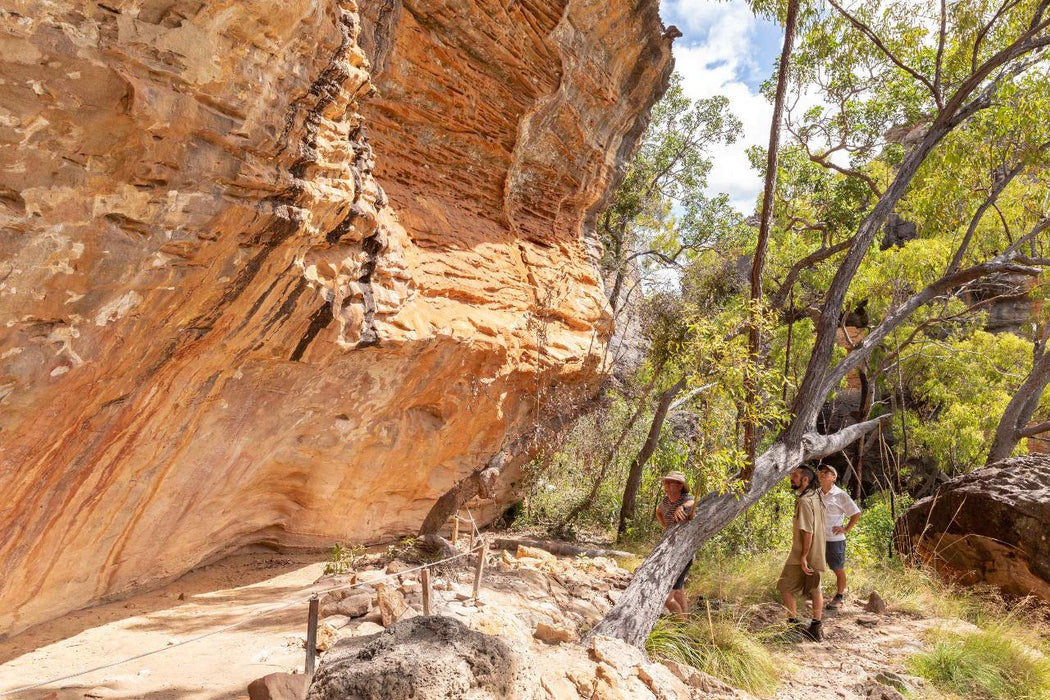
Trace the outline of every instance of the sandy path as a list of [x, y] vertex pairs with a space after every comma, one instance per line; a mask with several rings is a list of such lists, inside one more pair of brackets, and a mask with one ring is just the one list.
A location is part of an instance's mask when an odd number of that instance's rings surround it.
[[[277, 555], [270, 551], [239, 554], [194, 571], [163, 588], [114, 603], [79, 611], [42, 625], [0, 643], [0, 692], [139, 654], [218, 629], [249, 616], [303, 596], [323, 571], [320, 554]], [[245, 697], [248, 682], [274, 671], [302, 671], [305, 653], [300, 639], [305, 635], [306, 603], [256, 618], [241, 627], [112, 668], [12, 696], [19, 698], [106, 698], [191, 699]]]
[[809, 700], [816, 697], [829, 698], [864, 698], [872, 686], [879, 687], [875, 676], [887, 672], [900, 675], [913, 686], [921, 685], [921, 681], [907, 675], [906, 662], [908, 657], [922, 650], [924, 633], [931, 628], [945, 625], [956, 628], [973, 627], [962, 621], [949, 621], [937, 618], [921, 618], [897, 612], [875, 614], [864, 611], [863, 601], [849, 599], [839, 611], [826, 611], [824, 625], [825, 639], [823, 643], [802, 642], [786, 647], [782, 654], [798, 667], [793, 676], [783, 678], [775, 697], [779, 700]]

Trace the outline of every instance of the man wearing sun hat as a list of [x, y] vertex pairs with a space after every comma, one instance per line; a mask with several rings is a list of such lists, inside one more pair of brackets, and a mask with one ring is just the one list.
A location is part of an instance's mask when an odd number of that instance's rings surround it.
[[839, 608], [843, 601], [847, 583], [845, 572], [846, 536], [859, 520], [862, 511], [847, 493], [835, 484], [838, 477], [837, 469], [829, 465], [820, 465], [818, 472], [818, 478], [820, 485], [821, 496], [826, 508], [826, 559], [828, 567], [835, 573], [837, 587], [835, 596], [826, 607], [833, 610]]

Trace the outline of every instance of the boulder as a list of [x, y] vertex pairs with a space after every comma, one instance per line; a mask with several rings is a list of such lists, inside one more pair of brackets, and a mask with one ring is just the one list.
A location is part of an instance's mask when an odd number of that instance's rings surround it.
[[251, 682], [248, 687], [248, 695], [251, 700], [303, 700], [306, 696], [307, 690], [310, 685], [310, 678], [304, 674], [273, 673]]
[[674, 675], [688, 686], [700, 692], [703, 697], [747, 697], [742, 692], [710, 675], [692, 667], [672, 660], [667, 660], [662, 662]]
[[539, 622], [533, 634], [535, 638], [545, 642], [552, 643], [571, 642], [575, 637], [575, 633], [570, 629], [563, 627]]
[[460, 622], [447, 617], [429, 616], [400, 621], [381, 634], [368, 637], [352, 637], [341, 640], [324, 658], [309, 689], [308, 700], [342, 700], [346, 698], [366, 698], [431, 700], [450, 698], [520, 698], [530, 696], [536, 685], [526, 662], [503, 640], [470, 630]]
[[367, 636], [380, 633], [386, 630], [384, 627], [373, 622], [363, 621], [350, 632], [351, 635], [356, 637]]
[[369, 591], [365, 592], [355, 590], [344, 596], [339, 596], [345, 591], [337, 591], [326, 595], [321, 598], [320, 605], [321, 616], [340, 615], [350, 618], [356, 618], [367, 614], [372, 608], [373, 593]]
[[591, 638], [589, 651], [592, 658], [597, 661], [605, 663], [621, 671], [636, 667], [647, 662], [644, 655], [639, 649], [617, 639], [600, 635], [596, 635]]
[[315, 647], [317, 651], [324, 652], [332, 648], [339, 638], [339, 633], [335, 627], [327, 623], [323, 623], [318, 626]]
[[881, 614], [885, 612], [887, 608], [887, 606], [880, 594], [876, 591], [872, 591], [865, 606], [865, 610], [872, 613]]
[[381, 615], [381, 620], [384, 627], [388, 627], [399, 619], [408, 611], [409, 607], [400, 593], [392, 587], [386, 584], [377, 584], [376, 587], [378, 600], [377, 605]]
[[543, 689], [551, 700], [577, 700], [581, 697], [575, 685], [564, 675], [556, 675], [542, 678], [541, 685]]
[[518, 545], [515, 556], [519, 559], [536, 559], [551, 562], [557, 561], [557, 557], [549, 552], [536, 547], [531, 547], [523, 545]]
[[932, 496], [916, 502], [896, 523], [895, 542], [900, 552], [930, 565], [947, 577], [964, 585], [984, 582], [998, 586], [1009, 595], [1033, 595], [1050, 602], [1050, 496], [1050, 455], [1030, 455], [1007, 459], [946, 482]]
[[672, 673], [668, 667], [660, 663], [647, 663], [638, 666], [636, 671], [639, 678], [659, 700], [688, 700], [691, 696], [688, 685]]

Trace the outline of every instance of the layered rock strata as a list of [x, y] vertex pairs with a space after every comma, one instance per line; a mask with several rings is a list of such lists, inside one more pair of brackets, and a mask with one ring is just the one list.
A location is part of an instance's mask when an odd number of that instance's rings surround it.
[[593, 392], [610, 323], [586, 231], [636, 140], [670, 69], [669, 39], [663, 36], [655, 0], [496, 2], [304, 0], [111, 0], [104, 2], [17, 0], [0, 11], [0, 493], [0, 635], [84, 605], [169, 579], [250, 542], [289, 545], [380, 540], [415, 531], [434, 500], [519, 436], [546, 411], [544, 396]]
[[942, 485], [934, 495], [916, 502], [898, 522], [895, 535], [898, 549], [929, 563], [952, 579], [967, 585], [982, 582], [993, 584], [1013, 595], [1034, 595], [1050, 602], [1050, 542], [1047, 537], [1050, 527], [1050, 455], [1030, 455], [1005, 460], [954, 479]]

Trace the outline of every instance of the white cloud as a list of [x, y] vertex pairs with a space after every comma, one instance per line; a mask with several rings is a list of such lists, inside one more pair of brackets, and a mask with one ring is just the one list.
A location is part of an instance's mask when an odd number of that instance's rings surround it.
[[664, 0], [661, 8], [666, 23], [677, 25], [683, 34], [674, 47], [677, 71], [682, 75], [684, 91], [692, 100], [721, 94], [728, 98], [731, 110], [744, 126], [737, 143], [712, 147], [713, 168], [709, 178], [710, 194], [727, 193], [735, 207], [745, 214], [752, 214], [762, 182], [761, 174], [751, 168], [746, 151], [751, 145], [767, 145], [772, 108], [770, 103], [745, 81], [755, 85], [771, 71], [771, 66], [759, 66], [757, 56], [769, 56], [771, 47], [756, 45], [759, 23], [744, 0], [720, 3], [709, 0]]

